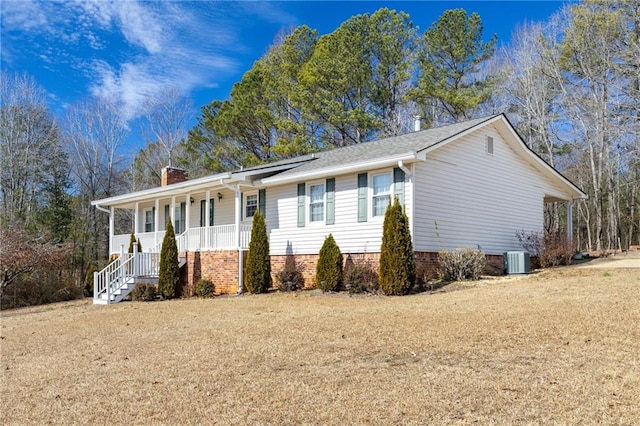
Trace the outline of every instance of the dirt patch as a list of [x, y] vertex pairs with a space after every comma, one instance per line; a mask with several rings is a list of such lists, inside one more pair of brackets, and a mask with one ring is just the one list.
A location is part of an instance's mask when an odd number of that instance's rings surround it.
[[635, 424], [640, 416], [640, 303], [640, 274], [634, 269], [599, 270], [570, 267], [461, 284], [455, 291], [397, 297], [324, 297], [311, 292], [157, 302], [94, 306], [85, 301], [2, 312], [0, 378], [3, 391], [0, 424], [337, 424], [580, 424]]

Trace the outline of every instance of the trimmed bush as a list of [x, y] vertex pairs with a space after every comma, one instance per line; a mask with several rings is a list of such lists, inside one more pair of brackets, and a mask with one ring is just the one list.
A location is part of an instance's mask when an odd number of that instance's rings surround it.
[[275, 275], [278, 282], [278, 289], [283, 292], [297, 291], [304, 287], [304, 278], [296, 263], [294, 255], [286, 255], [284, 268]]
[[207, 279], [200, 279], [196, 284], [195, 288], [195, 292], [197, 296], [202, 297], [213, 297], [215, 292], [215, 285], [211, 280]]
[[266, 226], [263, 215], [258, 210], [254, 214], [253, 219], [250, 244], [246, 267], [246, 286], [248, 291], [254, 294], [267, 292], [272, 285], [270, 258], [270, 250]]
[[180, 272], [177, 245], [173, 226], [170, 219], [168, 221], [165, 235], [163, 239], [160, 257], [158, 288], [158, 292], [165, 298], [170, 298], [179, 297], [181, 288], [180, 283]]
[[137, 284], [131, 293], [131, 297], [133, 301], [154, 301], [157, 296], [157, 291], [155, 286], [151, 284]]
[[393, 204], [387, 208], [383, 225], [383, 232], [379, 270], [379, 288], [386, 295], [403, 295], [410, 292], [416, 279], [416, 268], [408, 218], [396, 197]]
[[324, 292], [335, 291], [339, 289], [342, 283], [342, 273], [343, 269], [342, 260], [342, 255], [339, 248], [332, 234], [328, 234], [319, 253], [319, 257], [316, 269], [316, 285]]
[[[367, 262], [360, 262], [354, 263], [349, 255], [346, 262], [345, 261], [344, 284], [345, 288], [352, 294], [359, 293], [373, 293], [377, 292], [379, 288], [378, 275], [374, 268]], [[351, 265], [347, 266], [350, 261], [351, 261]]]
[[486, 266], [486, 258], [483, 252], [479, 250], [470, 248], [458, 249], [450, 251], [441, 250], [438, 254], [438, 259], [439, 265], [438, 272], [441, 279], [449, 281], [478, 280], [482, 274]]

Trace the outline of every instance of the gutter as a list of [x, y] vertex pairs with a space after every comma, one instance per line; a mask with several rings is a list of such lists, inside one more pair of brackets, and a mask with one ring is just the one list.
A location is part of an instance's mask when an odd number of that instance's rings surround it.
[[265, 178], [259, 181], [259, 184], [265, 185], [290, 183], [299, 181], [304, 178], [305, 180], [319, 178], [330, 175], [334, 175], [352, 173], [367, 169], [387, 167], [395, 165], [400, 161], [404, 162], [408, 161], [412, 162], [420, 159], [418, 153], [414, 152], [409, 152], [385, 158], [348, 164], [340, 166], [333, 166], [320, 168], [307, 172], [302, 171], [298, 173], [287, 174], [283, 176], [281, 175]]

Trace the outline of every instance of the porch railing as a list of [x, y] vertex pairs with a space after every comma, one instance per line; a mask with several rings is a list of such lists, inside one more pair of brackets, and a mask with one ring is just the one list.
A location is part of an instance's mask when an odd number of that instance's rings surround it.
[[[235, 234], [235, 224], [206, 227], [191, 228], [176, 237], [179, 252], [202, 250], [232, 250], [237, 248], [237, 242]], [[157, 234], [153, 232], [139, 233], [136, 235], [140, 242], [144, 252], [160, 253], [162, 242], [165, 232], [160, 230]], [[240, 246], [244, 249], [248, 248], [251, 231], [251, 225], [240, 225]], [[130, 234], [112, 236], [113, 247], [115, 251], [122, 245], [128, 247]]]
[[122, 245], [120, 256], [105, 267], [102, 271], [94, 273], [94, 299], [98, 300], [101, 299], [111, 302], [112, 296], [122, 288], [130, 284], [133, 278], [146, 276], [151, 277], [157, 277], [159, 273], [159, 266], [160, 258], [159, 253], [124, 253], [124, 245]]

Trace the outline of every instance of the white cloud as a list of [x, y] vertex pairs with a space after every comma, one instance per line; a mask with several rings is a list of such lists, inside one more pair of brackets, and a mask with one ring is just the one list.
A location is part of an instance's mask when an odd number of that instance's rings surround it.
[[[33, 47], [34, 55], [50, 60], [49, 64], [71, 65], [77, 70], [81, 70], [90, 80], [87, 91], [94, 95], [118, 100], [126, 119], [135, 119], [141, 112], [141, 108], [148, 97], [161, 91], [168, 86], [173, 86], [185, 93], [204, 87], [216, 87], [222, 77], [240, 71], [241, 63], [238, 55], [247, 53], [248, 47], [242, 44], [243, 29], [251, 28], [255, 21], [284, 24], [292, 19], [272, 4], [234, 2], [124, 1], [84, 0], [64, 1], [3, 0], [1, 4], [3, 37], [6, 31], [13, 31], [20, 36], [39, 37], [49, 45], [44, 53]], [[3, 60], [21, 53], [7, 48]]]

